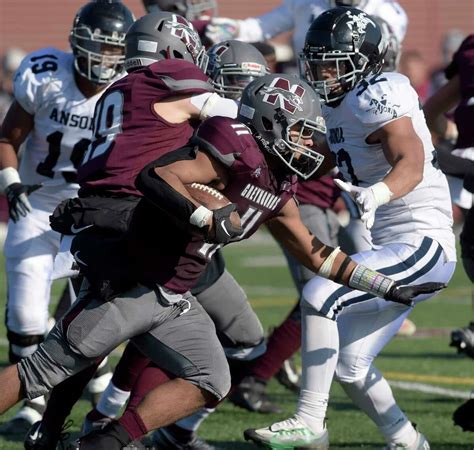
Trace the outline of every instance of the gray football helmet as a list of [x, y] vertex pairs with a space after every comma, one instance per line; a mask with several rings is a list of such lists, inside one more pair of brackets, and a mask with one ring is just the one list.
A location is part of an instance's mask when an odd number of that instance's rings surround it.
[[389, 72], [397, 71], [401, 53], [401, 46], [397, 38], [389, 24], [385, 20], [381, 18], [376, 16], [372, 16], [379, 26], [381, 30], [383, 39], [384, 39], [386, 47], [382, 71]]
[[126, 33], [134, 21], [134, 17], [130, 10], [119, 0], [96, 0], [88, 3], [81, 8], [75, 16], [69, 39], [75, 59], [74, 66], [76, 71], [83, 77], [96, 84], [108, 84], [123, 70], [124, 56], [124, 41]]
[[197, 65], [204, 71], [206, 70], [208, 58], [204, 47], [192, 24], [182, 16], [167, 12], [154, 12], [145, 15], [136, 21], [129, 30], [125, 38], [125, 69], [129, 72], [137, 68], [145, 66], [164, 59], [181, 59], [192, 62]]
[[250, 128], [255, 139], [262, 151], [275, 156], [289, 169], [304, 179], [309, 178], [319, 167], [324, 160], [324, 156], [301, 141], [311, 139], [315, 141], [323, 139], [326, 131], [322, 116], [319, 98], [312, 88], [306, 82], [295, 76], [283, 74], [269, 74], [256, 79], [249, 84], [243, 91], [238, 112], [238, 119]]
[[269, 73], [264, 56], [251, 44], [235, 40], [227, 40], [212, 46], [207, 52], [209, 59], [207, 73], [211, 80], [216, 92], [224, 97], [234, 99], [239, 99], [245, 87], [254, 79]]
[[359, 9], [346, 7], [338, 7], [326, 11], [319, 15], [312, 23], [306, 35], [305, 46], [299, 57], [301, 76], [313, 86], [319, 94], [323, 102], [330, 103], [342, 99], [361, 79], [370, 74], [376, 74], [381, 71], [386, 48], [380, 28], [373, 18]]
[[181, 15], [190, 21], [199, 19], [204, 16], [217, 16], [217, 4], [215, 0], [143, 0], [144, 6], [147, 12], [166, 11]]

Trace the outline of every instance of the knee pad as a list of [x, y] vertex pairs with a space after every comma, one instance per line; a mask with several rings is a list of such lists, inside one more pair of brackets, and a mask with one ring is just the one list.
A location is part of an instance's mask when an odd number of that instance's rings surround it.
[[39, 344], [44, 341], [44, 335], [25, 335], [19, 334], [11, 330], [7, 330], [7, 336], [9, 343], [9, 357], [10, 363], [14, 364], [18, 363], [21, 359], [26, 357], [32, 354], [37, 349]]

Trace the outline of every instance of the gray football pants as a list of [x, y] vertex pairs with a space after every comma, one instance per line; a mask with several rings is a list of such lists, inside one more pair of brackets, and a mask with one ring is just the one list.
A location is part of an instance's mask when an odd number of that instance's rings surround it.
[[153, 291], [140, 285], [120, 296], [106, 302], [97, 299], [91, 294], [87, 281], [84, 281], [77, 301], [60, 321], [55, 326], [35, 353], [19, 362], [19, 376], [27, 398], [31, 399], [46, 393], [59, 383], [89, 366], [98, 359], [107, 355], [122, 342], [131, 339], [137, 348], [160, 367], [176, 376], [184, 379], [211, 393], [218, 399], [222, 399], [230, 388], [230, 378], [229, 367], [222, 347], [217, 337], [214, 324], [201, 305], [189, 294], [173, 296], [176, 302], [170, 305], [160, 291]]
[[259, 319], [249, 303], [246, 294], [231, 274], [226, 269], [216, 282], [196, 296], [198, 301], [211, 318], [215, 325], [219, 339], [228, 358], [243, 360], [252, 360], [263, 354], [266, 349], [263, 328]]

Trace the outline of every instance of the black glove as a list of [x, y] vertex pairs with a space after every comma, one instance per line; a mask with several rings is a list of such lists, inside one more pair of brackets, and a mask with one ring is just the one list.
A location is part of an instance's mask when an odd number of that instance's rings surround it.
[[453, 414], [453, 418], [455, 425], [459, 425], [464, 431], [469, 431], [474, 432], [474, 399], [470, 399], [455, 410]]
[[21, 183], [13, 183], [5, 188], [5, 193], [7, 198], [10, 218], [16, 223], [21, 217], [25, 217], [32, 209], [32, 208], [27, 196], [43, 186], [41, 184], [31, 185], [25, 185]]
[[212, 243], [226, 244], [232, 240], [232, 239], [236, 238], [242, 234], [243, 230], [241, 227], [235, 227], [232, 223], [230, 217], [231, 213], [236, 210], [236, 205], [232, 203], [223, 207], [213, 211], [213, 237], [208, 240], [214, 242]]
[[413, 300], [417, 295], [432, 293], [447, 287], [445, 283], [428, 282], [418, 285], [400, 285], [394, 284], [389, 290], [384, 297], [387, 300], [392, 301], [403, 304], [409, 306], [413, 306]]

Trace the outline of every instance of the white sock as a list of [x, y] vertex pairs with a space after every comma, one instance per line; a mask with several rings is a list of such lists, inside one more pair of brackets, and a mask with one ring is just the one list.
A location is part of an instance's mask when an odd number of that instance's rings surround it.
[[357, 406], [373, 420], [388, 443], [405, 443], [409, 445], [415, 441], [417, 437], [416, 431], [406, 416], [396, 403], [391, 389], [387, 381], [375, 367], [372, 365], [366, 377], [355, 382], [351, 383], [347, 383], [341, 382], [341, 385], [354, 404]]
[[198, 429], [201, 424], [209, 415], [215, 411], [215, 408], [202, 408], [195, 413], [176, 422], [176, 425], [186, 430], [194, 432]]
[[296, 415], [301, 418], [314, 433], [321, 433], [324, 429], [324, 420], [326, 413], [330, 389], [338, 358], [339, 344], [339, 336], [336, 322], [313, 313], [308, 306], [302, 307], [302, 387]]
[[99, 412], [104, 415], [111, 418], [116, 418], [121, 409], [125, 404], [130, 396], [130, 392], [122, 390], [118, 388], [110, 381], [107, 387], [102, 394], [96, 407]]

